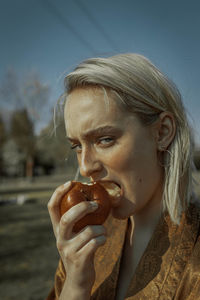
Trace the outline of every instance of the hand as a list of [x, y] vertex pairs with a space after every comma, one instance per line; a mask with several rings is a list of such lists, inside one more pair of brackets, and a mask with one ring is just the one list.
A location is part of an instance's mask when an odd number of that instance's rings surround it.
[[105, 243], [106, 239], [105, 235], [106, 235], [105, 229], [102, 225], [86, 226], [83, 230], [76, 234], [72, 230], [75, 223], [87, 214], [97, 209], [96, 202], [88, 201], [90, 202], [85, 201], [76, 205], [69, 210], [61, 217], [60, 212], [60, 201], [64, 194], [68, 192], [73, 185], [73, 182], [69, 182], [57, 188], [53, 194], [48, 204], [48, 208], [53, 227], [53, 228], [57, 243], [57, 247], [64, 265], [67, 275], [64, 289], [69, 300], [69, 291], [76, 290], [84, 294], [85, 292], [90, 294], [91, 289], [95, 279], [94, 260], [94, 254], [99, 247]]

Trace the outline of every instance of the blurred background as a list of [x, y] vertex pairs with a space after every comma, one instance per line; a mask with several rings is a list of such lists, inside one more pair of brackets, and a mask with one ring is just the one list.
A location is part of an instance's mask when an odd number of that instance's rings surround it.
[[[0, 0], [0, 193], [0, 292], [2, 299], [8, 300], [15, 299], [44, 299], [53, 283], [53, 278], [58, 258], [57, 252], [46, 205], [54, 189], [59, 185], [75, 176], [77, 167], [74, 155], [70, 151], [66, 140], [62, 117], [53, 117], [55, 110], [59, 112], [63, 106], [56, 103], [63, 91], [63, 79], [80, 61], [93, 56], [110, 56], [118, 53], [133, 52], [145, 55], [176, 83], [182, 94], [190, 123], [194, 130], [195, 144], [194, 159], [197, 169], [200, 169], [200, 83], [199, 79], [200, 61], [199, 57], [200, 49], [200, 1], [170, 0], [166, 1], [148, 0], [58, 0]], [[193, 174], [199, 183], [199, 170]], [[199, 186], [196, 191], [200, 194]]]

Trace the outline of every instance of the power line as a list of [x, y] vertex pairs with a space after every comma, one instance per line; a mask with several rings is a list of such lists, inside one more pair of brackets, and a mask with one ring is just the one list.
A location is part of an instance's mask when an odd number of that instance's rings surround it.
[[75, 0], [76, 3], [79, 7], [81, 9], [91, 22], [102, 35], [109, 44], [113, 50], [117, 50], [117, 48], [118, 48], [116, 44], [110, 37], [101, 25], [100, 25], [89, 11], [85, 4], [81, 1], [79, 0]]
[[63, 17], [63, 16], [59, 11], [57, 8], [51, 1], [47, 0], [42, 0], [43, 3], [51, 14], [56, 17], [63, 26], [70, 30], [91, 53], [94, 54], [97, 52], [94, 48], [88, 41], [84, 39], [80, 33], [74, 28], [66, 18], [67, 17]]

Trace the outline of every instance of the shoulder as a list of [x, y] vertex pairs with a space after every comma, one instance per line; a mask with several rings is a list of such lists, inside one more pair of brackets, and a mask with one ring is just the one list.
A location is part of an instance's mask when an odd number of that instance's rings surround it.
[[200, 277], [200, 203], [199, 199], [196, 198], [190, 205], [190, 206], [187, 212], [187, 224], [191, 225], [191, 235], [193, 231], [193, 233], [197, 233], [194, 236], [194, 245], [191, 258], [191, 262], [194, 270], [197, 269]]
[[[186, 239], [184, 239], [183, 247], [185, 248], [185, 253], [190, 252], [190, 256], [189, 254], [177, 291], [175, 299], [200, 299], [200, 283], [199, 285], [200, 279], [200, 201], [196, 201], [191, 203], [187, 211], [186, 216], [186, 222], [184, 228], [185, 234]], [[190, 243], [192, 247], [191, 253], [188, 249], [190, 248]]]
[[193, 280], [197, 280], [196, 279], [200, 280], [200, 202], [196, 197], [190, 204], [190, 205], [186, 213], [186, 220], [184, 228], [185, 235], [186, 239], [185, 240], [184, 247], [188, 246], [189, 242], [192, 243], [192, 250], [187, 263], [185, 271], [186, 271], [191, 274], [190, 275]]
[[186, 220], [186, 224], [195, 226], [195, 228], [197, 231], [197, 235], [200, 234], [199, 230], [200, 224], [200, 199], [196, 197], [194, 197], [191, 201], [189, 206], [185, 214]]

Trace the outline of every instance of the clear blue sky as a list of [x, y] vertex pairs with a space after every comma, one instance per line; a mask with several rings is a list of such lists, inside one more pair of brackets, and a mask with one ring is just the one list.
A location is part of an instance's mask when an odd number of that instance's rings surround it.
[[41, 76], [42, 81], [51, 85], [51, 103], [53, 104], [62, 92], [63, 74], [69, 71], [83, 59], [93, 56], [105, 56], [125, 52], [135, 52], [143, 54], [150, 59], [177, 84], [182, 94], [184, 103], [189, 114], [192, 125], [195, 129], [198, 143], [200, 145], [200, 78], [199, 74], [200, 66], [200, 0], [135, 0], [60, 0], [0, 0], [0, 79], [8, 67], [13, 67], [18, 74], [24, 74], [30, 70], [36, 70]]

